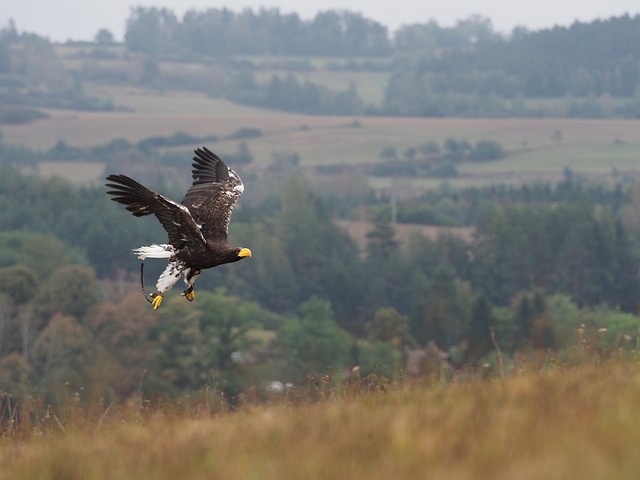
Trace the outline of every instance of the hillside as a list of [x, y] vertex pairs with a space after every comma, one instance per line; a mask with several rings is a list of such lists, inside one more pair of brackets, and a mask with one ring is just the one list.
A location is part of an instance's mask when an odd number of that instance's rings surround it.
[[[634, 171], [640, 149], [640, 132], [636, 120], [608, 119], [445, 119], [392, 117], [366, 117], [358, 118], [293, 114], [239, 106], [224, 100], [211, 98], [193, 92], [177, 91], [160, 93], [143, 89], [113, 88], [111, 92], [116, 104], [133, 111], [91, 112], [47, 110], [50, 117], [26, 124], [2, 126], [3, 142], [8, 145], [23, 146], [38, 150], [52, 149], [60, 139], [70, 146], [85, 147], [103, 145], [115, 139], [124, 139], [135, 142], [154, 135], [171, 135], [181, 130], [195, 136], [214, 135], [218, 140], [207, 142], [208, 146], [224, 155], [236, 151], [239, 141], [232, 134], [246, 127], [261, 132], [257, 137], [243, 139], [253, 158], [252, 168], [265, 168], [271, 164], [275, 151], [299, 155], [301, 167], [364, 166], [382, 163], [381, 150], [392, 148], [401, 156], [403, 152], [420, 147], [429, 141], [441, 146], [449, 139], [473, 143], [488, 139], [502, 145], [507, 154], [503, 159], [487, 162], [469, 162], [457, 165], [457, 175], [445, 179], [448, 184], [464, 186], [503, 183], [517, 184], [542, 180], [558, 181], [567, 167], [590, 178], [609, 180], [613, 170], [622, 173]], [[406, 180], [418, 191], [436, 187], [446, 181], [441, 178], [420, 177]], [[41, 171], [46, 174], [54, 173], [73, 179], [75, 170], [64, 163], [53, 163]], [[371, 185], [378, 189], [389, 189], [389, 177], [370, 178]], [[172, 149], [182, 155], [189, 155], [190, 145]], [[80, 181], [87, 181], [86, 175], [81, 175]], [[102, 177], [99, 169], [95, 180]]]
[[4, 477], [26, 480], [81, 479], [85, 480], [208, 479], [333, 479], [342, 478], [370, 480], [396, 478], [467, 479], [491, 478], [496, 479], [633, 478], [640, 467], [637, 449], [640, 415], [636, 407], [640, 389], [640, 371], [636, 363], [616, 362], [608, 364], [517, 375], [507, 380], [467, 381], [446, 385], [376, 388], [368, 393], [325, 391], [329, 398], [311, 403], [303, 399], [278, 401], [269, 406], [248, 407], [234, 413], [210, 413], [210, 404], [204, 398], [179, 400], [173, 407], [132, 404], [85, 411], [71, 404], [69, 408], [49, 407], [49, 414], [29, 431], [4, 429], [0, 442], [0, 458]]

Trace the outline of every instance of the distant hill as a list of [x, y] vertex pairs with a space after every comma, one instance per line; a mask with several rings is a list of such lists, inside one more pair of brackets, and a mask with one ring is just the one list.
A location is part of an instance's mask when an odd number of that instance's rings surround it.
[[[459, 21], [454, 27], [442, 27], [433, 22], [403, 26], [392, 37], [383, 25], [350, 11], [326, 11], [309, 20], [274, 10], [243, 10], [240, 14], [226, 9], [192, 10], [179, 19], [172, 11], [153, 7], [136, 7], [128, 20], [124, 44], [110, 43], [107, 31], [91, 42], [51, 46], [47, 39], [7, 28], [0, 30], [0, 105], [103, 111], [118, 109], [111, 98], [88, 95], [86, 84], [130, 86], [161, 90], [189, 90], [251, 106], [314, 115], [374, 115], [448, 117], [521, 117], [640, 118], [640, 16], [629, 15], [533, 32], [519, 28], [507, 35], [496, 32], [488, 19], [478, 16]], [[37, 111], [28, 118], [37, 118]]]

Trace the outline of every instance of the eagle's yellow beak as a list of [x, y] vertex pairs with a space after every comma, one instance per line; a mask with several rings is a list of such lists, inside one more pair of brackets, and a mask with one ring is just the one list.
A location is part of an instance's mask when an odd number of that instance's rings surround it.
[[250, 249], [246, 248], [241, 248], [241, 249], [238, 254], [238, 256], [242, 258], [247, 257], [251, 257], [252, 255], [252, 253]]

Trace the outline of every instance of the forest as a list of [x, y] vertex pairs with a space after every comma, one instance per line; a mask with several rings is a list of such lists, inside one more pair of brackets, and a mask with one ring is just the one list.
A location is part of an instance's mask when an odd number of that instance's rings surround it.
[[[508, 117], [616, 117], [630, 123], [640, 117], [640, 16], [627, 16], [534, 32], [518, 29], [508, 35], [498, 34], [487, 20], [476, 16], [445, 28], [433, 23], [401, 27], [392, 38], [384, 26], [351, 12], [325, 12], [308, 21], [272, 10], [234, 12], [226, 9], [189, 12], [181, 19], [167, 9], [136, 7], [130, 12], [124, 44], [102, 29], [92, 41], [60, 46], [11, 24], [0, 31], [0, 122], [7, 134], [0, 132], [0, 390], [18, 398], [36, 395], [51, 399], [70, 388], [90, 398], [111, 400], [140, 394], [146, 398], [173, 398], [213, 388], [234, 406], [251, 392], [271, 384], [314, 385], [327, 375], [339, 382], [355, 374], [368, 382], [401, 381], [409, 377], [438, 378], [459, 374], [503, 376], [525, 362], [542, 368], [583, 363], [586, 353], [627, 355], [637, 350], [639, 325], [640, 196], [635, 169], [616, 169], [596, 180], [559, 163], [555, 180], [473, 183], [454, 188], [445, 184], [397, 198], [394, 190], [375, 183], [417, 178], [450, 179], [466, 166], [508, 161], [517, 154], [564, 155], [563, 131], [551, 126], [541, 147], [514, 135], [509, 146], [491, 138], [453, 136], [437, 141], [422, 133], [422, 143], [403, 148], [388, 143], [365, 163], [356, 166], [346, 154], [316, 165], [280, 144], [267, 154], [253, 147], [268, 134], [251, 122], [228, 134], [177, 131], [73, 143], [63, 136], [49, 146], [15, 142], [20, 129], [83, 115], [80, 121], [139, 113], [121, 101], [124, 90], [186, 101], [186, 92], [264, 111], [341, 116], [340, 130], [356, 137], [370, 117]], [[232, 218], [230, 237], [255, 252], [251, 260], [205, 272], [198, 281], [197, 301], [189, 304], [176, 292], [154, 313], [141, 293], [141, 268], [130, 249], [166, 239], [156, 219], [136, 219], [108, 199], [103, 184], [38, 174], [43, 163], [89, 163], [109, 173], [127, 173], [176, 200], [182, 197], [188, 176], [186, 162], [195, 147], [220, 143], [226, 148], [224, 157], [248, 185]], [[374, 78], [380, 95], [367, 98], [355, 82], [344, 88], [305, 79], [304, 74], [317, 73]], [[399, 229], [405, 225], [460, 228], [429, 236], [416, 231], [400, 240]], [[611, 137], [606, 142], [607, 155], [634, 149], [636, 138]], [[359, 242], [340, 223], [365, 219], [371, 227]], [[150, 286], [164, 265], [146, 261], [143, 280]], [[314, 129], [300, 122], [287, 132], [294, 137]], [[408, 365], [414, 352], [424, 356], [417, 367]], [[327, 138], [334, 139], [338, 128], [331, 126]]]
[[[135, 219], [107, 200], [103, 187], [74, 188], [59, 178], [45, 180], [4, 169], [0, 183], [0, 264], [0, 289], [3, 293], [0, 329], [1, 384], [4, 391], [52, 394], [68, 383], [100, 397], [127, 396], [141, 384], [149, 395], [176, 395], [214, 385], [232, 399], [246, 389], [269, 379], [299, 384], [330, 371], [337, 375], [351, 365], [359, 365], [360, 375], [399, 378], [407, 352], [433, 344], [445, 352], [456, 370], [488, 365], [497, 370], [497, 347], [506, 359], [530, 354], [543, 364], [550, 360], [572, 362], [581, 335], [592, 338], [603, 351], [635, 350], [638, 328], [638, 190], [607, 190], [577, 183], [569, 178], [555, 186], [472, 189], [431, 195], [420, 200], [421, 205], [451, 202], [475, 230], [471, 243], [453, 235], [442, 235], [435, 241], [416, 234], [403, 249], [397, 244], [387, 210], [372, 208], [378, 215], [364, 251], [335, 223], [324, 199], [310, 189], [302, 176], [287, 179], [280, 195], [240, 207], [234, 215], [231, 232], [235, 243], [249, 245], [255, 253], [250, 262], [205, 272], [199, 281], [198, 299], [191, 305], [176, 293], [154, 313], [140, 291], [139, 266], [129, 249], [163, 239], [163, 232], [153, 219]], [[154, 265], [146, 261], [145, 275], [151, 284]]]

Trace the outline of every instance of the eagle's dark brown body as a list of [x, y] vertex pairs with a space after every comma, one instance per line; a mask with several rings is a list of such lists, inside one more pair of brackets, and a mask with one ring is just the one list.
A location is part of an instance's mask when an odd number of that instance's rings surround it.
[[111, 189], [107, 193], [113, 196], [113, 200], [125, 205], [127, 210], [136, 216], [155, 215], [168, 233], [168, 244], [141, 247], [134, 250], [140, 258], [168, 258], [170, 263], [158, 280], [157, 291], [154, 295], [154, 309], [160, 305], [164, 293], [183, 275], [188, 286], [184, 293], [189, 300], [193, 299], [193, 286], [197, 277], [203, 269], [234, 262], [251, 255], [250, 249], [230, 246], [227, 240], [228, 227], [232, 210], [245, 187], [239, 176], [211, 151], [204, 148], [195, 150], [192, 174], [193, 182], [181, 203], [175, 202], [147, 188], [125, 175], [109, 175], [107, 186]]

